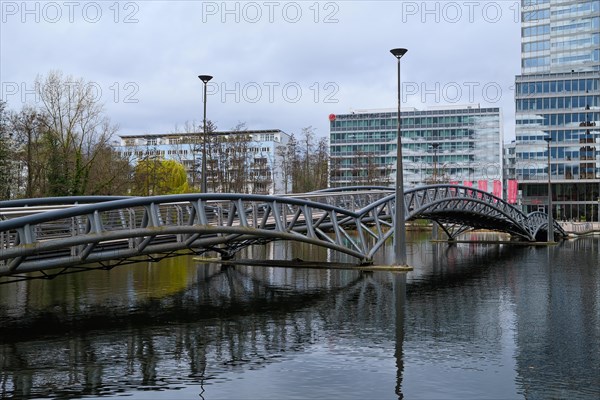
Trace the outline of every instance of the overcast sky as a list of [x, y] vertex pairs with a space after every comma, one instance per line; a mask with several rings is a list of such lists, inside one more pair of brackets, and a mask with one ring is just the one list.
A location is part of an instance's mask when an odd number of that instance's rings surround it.
[[120, 126], [119, 134], [170, 133], [188, 121], [202, 122], [202, 84], [197, 75], [206, 74], [215, 76], [208, 86], [207, 118], [213, 120], [222, 131], [244, 122], [248, 129], [279, 129], [298, 134], [303, 127], [312, 126], [320, 137], [329, 135], [328, 114], [347, 113], [353, 109], [396, 108], [396, 60], [388, 50], [397, 47], [407, 48], [408, 52], [402, 60], [403, 106], [421, 109], [433, 106], [479, 103], [483, 106], [501, 107], [504, 115], [504, 142], [514, 139], [514, 78], [520, 71], [519, 1], [259, 1], [255, 2], [189, 1], [72, 1], [45, 2], [1, 1], [0, 60], [1, 97], [15, 111], [25, 103], [36, 103], [32, 93], [35, 77], [56, 70], [93, 83], [109, 117]]

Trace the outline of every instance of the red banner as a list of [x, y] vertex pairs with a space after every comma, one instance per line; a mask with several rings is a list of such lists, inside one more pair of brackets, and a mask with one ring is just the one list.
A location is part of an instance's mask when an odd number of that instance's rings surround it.
[[471, 187], [473, 186], [473, 182], [471, 181], [464, 181], [463, 184], [464, 186]]
[[493, 185], [493, 190], [492, 194], [497, 197], [502, 198], [502, 182], [499, 180], [494, 180]]
[[517, 202], [518, 189], [518, 185], [516, 180], [508, 180], [507, 185], [507, 202], [510, 204], [516, 204]]
[[479, 180], [478, 183], [478, 189], [487, 192], [488, 188], [488, 181], [486, 180]]
[[[479, 190], [487, 192], [487, 180], [478, 180], [477, 184]], [[477, 196], [480, 200], [483, 196], [483, 194], [482, 193], [478, 193]]]

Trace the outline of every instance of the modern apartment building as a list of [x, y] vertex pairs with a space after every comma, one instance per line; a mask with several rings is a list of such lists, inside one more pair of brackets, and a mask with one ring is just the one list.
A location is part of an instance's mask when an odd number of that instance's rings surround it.
[[[502, 123], [500, 108], [483, 108], [478, 105], [435, 107], [424, 110], [405, 108], [401, 110], [401, 126], [404, 181], [406, 188], [435, 183], [454, 183], [470, 185], [490, 192], [502, 178]], [[330, 187], [359, 185], [390, 185], [395, 182], [397, 139], [397, 110], [356, 110], [348, 114], [330, 115]]]
[[[246, 130], [244, 131], [221, 131], [211, 133], [207, 141], [207, 188], [209, 192], [219, 192], [226, 191], [230, 181], [243, 179], [243, 186], [235, 191], [259, 194], [286, 193], [286, 187], [281, 169], [281, 159], [279, 148], [287, 146], [290, 135], [280, 130]], [[134, 165], [140, 160], [151, 157], [177, 161], [185, 166], [191, 186], [199, 186], [201, 178], [202, 153], [204, 146], [202, 133], [168, 133], [164, 134], [120, 135], [120, 141], [115, 147], [121, 155], [128, 157]]]
[[[515, 177], [519, 183], [524, 211], [547, 210], [547, 189], [548, 173], [552, 182], [553, 210], [555, 218], [569, 220], [597, 220], [600, 212], [600, 93], [600, 0], [523, 0], [521, 8], [522, 23], [521, 32], [521, 75], [517, 75], [515, 84], [516, 116]], [[550, 154], [550, 162], [548, 167], [548, 149]]]

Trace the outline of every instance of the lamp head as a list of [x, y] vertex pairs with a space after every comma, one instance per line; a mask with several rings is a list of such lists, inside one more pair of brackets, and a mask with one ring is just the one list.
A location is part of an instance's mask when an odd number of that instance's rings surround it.
[[213, 77], [209, 75], [199, 75], [198, 77], [202, 82], [206, 84], [209, 80], [210, 81]]
[[399, 59], [403, 56], [405, 55], [408, 50], [404, 48], [396, 48], [389, 51], [395, 56], [395, 57]]

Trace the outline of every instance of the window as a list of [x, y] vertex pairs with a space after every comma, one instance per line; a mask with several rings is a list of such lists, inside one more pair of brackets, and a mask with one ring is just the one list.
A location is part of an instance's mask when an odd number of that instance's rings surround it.
[[546, 19], [550, 17], [550, 10], [548, 9], [545, 9], [541, 10], [537, 10], [524, 12], [522, 15], [522, 20], [525, 21], [534, 21], [542, 19]]
[[[550, 57], [548, 56], [543, 57], [524, 58], [523, 61], [523, 65], [521, 65], [525, 68], [536, 67], [546, 66], [550, 64]], [[536, 93], [541, 93], [542, 91], [541, 90]]]
[[524, 37], [537, 36], [547, 34], [551, 33], [550, 32], [550, 26], [546, 24], [544, 25], [540, 25], [531, 27], [523, 28], [522, 32], [522, 36]]

